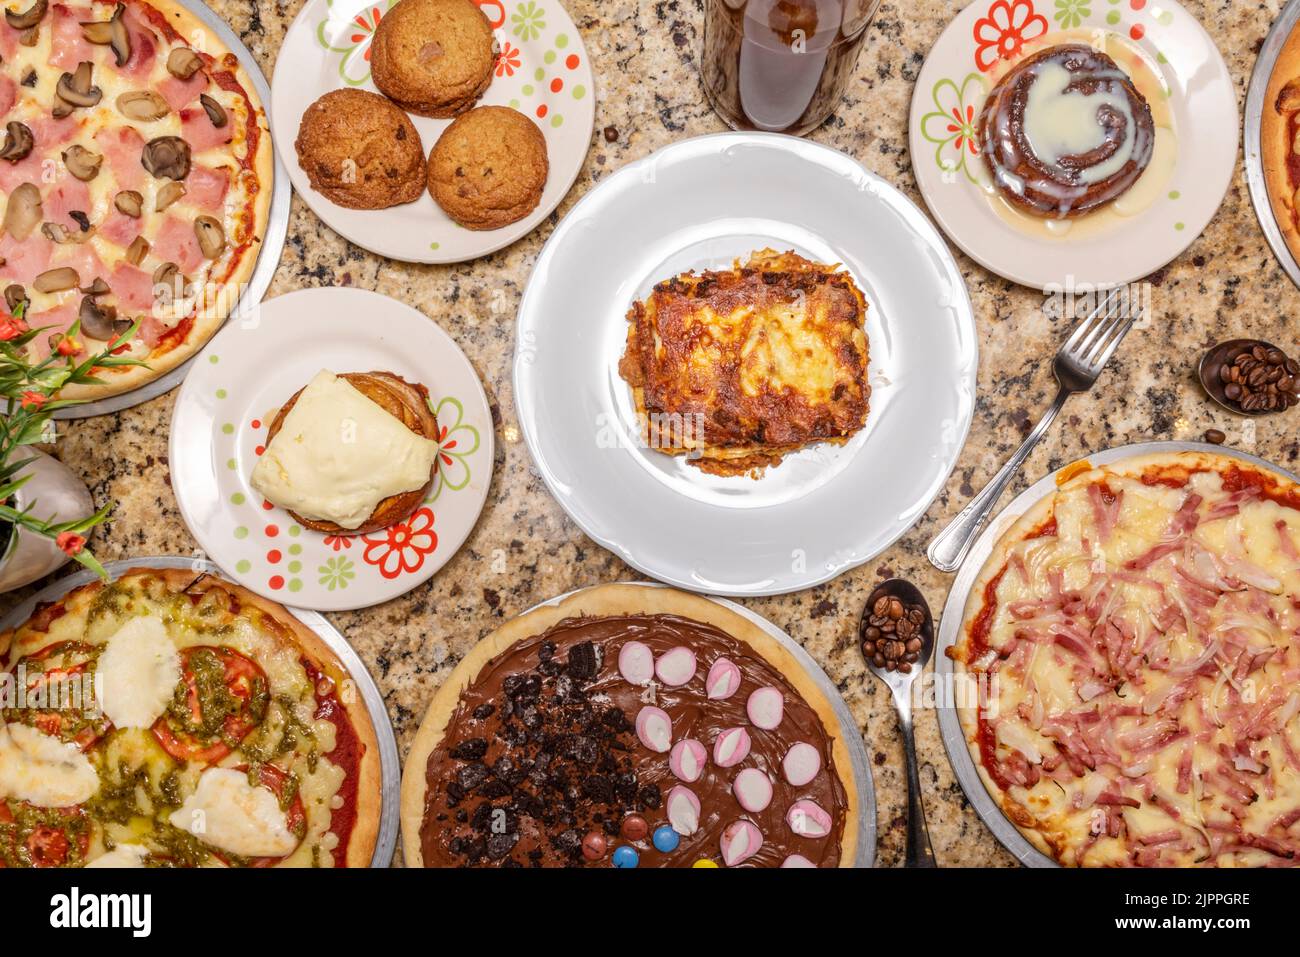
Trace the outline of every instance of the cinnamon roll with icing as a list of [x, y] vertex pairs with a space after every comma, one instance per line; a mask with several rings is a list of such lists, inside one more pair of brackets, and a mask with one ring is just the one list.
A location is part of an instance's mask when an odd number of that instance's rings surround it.
[[1127, 74], [1110, 57], [1086, 44], [1074, 43], [1047, 48], [1014, 66], [992, 90], [979, 119], [980, 147], [998, 192], [1017, 209], [1043, 218], [1075, 218], [1117, 199], [1133, 186], [1151, 162], [1155, 141], [1155, 130], [1150, 107]]

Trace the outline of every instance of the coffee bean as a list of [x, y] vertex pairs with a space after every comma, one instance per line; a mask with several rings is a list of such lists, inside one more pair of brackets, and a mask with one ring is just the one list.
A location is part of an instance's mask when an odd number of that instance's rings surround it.
[[1226, 440], [1226, 434], [1220, 430], [1211, 428], [1205, 431], [1204, 436], [1205, 441], [1214, 444], [1223, 444]]

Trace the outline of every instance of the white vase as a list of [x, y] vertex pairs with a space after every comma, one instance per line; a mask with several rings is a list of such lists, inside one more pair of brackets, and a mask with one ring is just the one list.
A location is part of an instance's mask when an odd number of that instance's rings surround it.
[[[90, 516], [94, 511], [93, 501], [83, 482], [70, 470], [56, 459], [34, 449], [20, 448], [13, 453], [24, 457], [33, 456], [34, 460], [21, 469], [18, 476], [32, 476], [16, 495], [15, 507], [21, 510], [30, 506], [34, 517], [56, 523], [70, 521]], [[53, 540], [26, 529], [15, 527], [0, 559], [0, 593], [22, 587], [52, 572], [69, 560], [69, 556], [59, 549]]]

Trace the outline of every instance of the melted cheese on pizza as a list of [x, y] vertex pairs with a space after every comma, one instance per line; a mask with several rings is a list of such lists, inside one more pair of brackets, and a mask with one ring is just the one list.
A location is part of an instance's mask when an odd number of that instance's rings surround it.
[[[26, 707], [5, 707], [0, 728], [0, 865], [29, 863], [20, 845], [24, 823], [57, 809], [93, 821], [83, 850], [74, 843], [67, 863], [86, 863], [125, 845], [146, 848], [146, 862], [220, 866], [270, 862], [291, 866], [332, 866], [339, 837], [330, 830], [348, 770], [333, 760], [338, 730], [334, 722], [318, 716], [321, 689], [305, 666], [301, 650], [256, 608], [231, 613], [226, 592], [212, 588], [197, 599], [170, 591], [162, 580], [144, 576], [113, 583], [81, 597], [67, 612], [40, 627], [23, 626], [0, 664], [33, 690], [57, 670], [37, 665], [45, 648], [75, 648], [87, 671], [95, 707], [99, 698], [123, 700], [123, 683], [153, 702], [159, 673], [177, 666], [156, 645], [164, 636], [171, 655], [189, 664], [167, 690], [165, 710], [150, 727], [135, 719], [79, 747], [64, 740], [81, 726], [51, 724], [47, 701], [28, 696]], [[245, 724], [218, 723], [211, 736], [186, 726], [197, 700], [204, 714], [251, 716]], [[246, 710], [233, 698], [242, 688], [230, 675], [253, 675]], [[20, 765], [6, 760], [12, 750], [23, 757]], [[238, 653], [217, 659], [212, 648]], [[124, 644], [144, 644], [143, 652]]]
[[1228, 468], [1153, 479], [1095, 469], [1061, 486], [1040, 528], [1013, 533], [997, 574], [989, 581], [954, 655], [983, 685], [986, 704], [975, 720], [964, 714], [974, 757], [1012, 820], [1067, 865], [1271, 865], [1296, 863], [1300, 842], [1300, 646], [1300, 513], [1293, 498], [1271, 493], [1268, 482], [1243, 481], [1241, 470]]
[[[165, 68], [170, 52], [188, 39], [168, 39], [137, 2], [128, 4], [125, 15], [132, 42], [131, 58], [117, 68], [111, 48], [86, 42], [80, 23], [107, 20], [115, 9], [113, 3], [75, 4], [54, 2], [39, 25], [35, 45], [19, 43], [19, 32], [0, 22], [0, 105], [6, 121], [25, 124], [35, 141], [30, 154], [16, 163], [0, 160], [0, 192], [7, 204], [15, 189], [28, 182], [38, 188], [42, 201], [41, 224], [27, 237], [0, 237], [0, 285], [21, 284], [31, 301], [27, 319], [33, 327], [51, 327], [27, 347], [38, 357], [49, 353], [48, 335], [65, 331], [77, 317], [83, 290], [99, 278], [112, 289], [96, 301], [115, 308], [120, 319], [141, 319], [140, 329], [126, 354], [144, 358], [197, 310], [214, 311], [224, 319], [239, 291], [222, 287], [255, 228], [251, 199], [258, 189], [255, 174], [246, 168], [250, 103], [242, 90], [227, 89], [213, 78], [233, 68], [234, 56], [218, 52], [187, 82], [175, 77]], [[141, 163], [147, 142], [168, 136], [183, 138], [191, 149], [191, 171], [180, 181], [153, 176]], [[99, 103], [57, 119], [53, 114], [57, 83], [84, 61], [93, 64], [92, 82], [102, 93]], [[155, 93], [166, 103], [166, 114], [152, 121], [132, 120], [122, 113], [121, 96], [143, 91]], [[193, 225], [200, 215], [221, 221], [227, 244], [215, 260], [204, 256]], [[47, 294], [33, 287], [37, 275], [65, 266], [76, 270], [79, 287]], [[86, 182], [70, 174], [65, 155], [77, 146], [101, 158], [98, 174]], [[114, 203], [123, 190], [140, 194], [141, 216], [124, 215]], [[200, 93], [216, 101], [226, 113], [226, 124], [217, 128], [199, 101]], [[155, 282], [155, 272], [173, 262], [188, 283]], [[139, 263], [128, 262], [128, 250], [139, 237], [150, 245]], [[159, 203], [165, 191], [174, 192], [178, 181], [185, 193], [169, 204]], [[80, 337], [90, 352], [103, 346], [83, 329]], [[48, 227], [64, 241], [51, 240], [44, 225]]]
[[648, 445], [670, 454], [689, 454], [706, 470], [735, 475], [780, 461], [782, 455], [816, 441], [843, 442], [865, 424], [870, 389], [866, 381], [868, 346], [864, 328], [866, 301], [848, 273], [789, 254], [765, 250], [730, 271], [683, 275], [657, 285], [648, 299], [633, 305], [621, 374], [632, 387]]

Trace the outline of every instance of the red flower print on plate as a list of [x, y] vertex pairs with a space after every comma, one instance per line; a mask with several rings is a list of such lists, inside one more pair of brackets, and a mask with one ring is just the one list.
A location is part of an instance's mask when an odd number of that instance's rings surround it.
[[352, 545], [354, 536], [338, 535], [331, 534], [324, 537], [324, 543], [336, 552], [342, 549], [349, 549]]
[[496, 76], [511, 76], [521, 67], [521, 50], [506, 41], [498, 57], [495, 69]]
[[373, 535], [361, 536], [366, 545], [361, 558], [365, 563], [376, 567], [384, 578], [393, 579], [404, 573], [414, 573], [420, 569], [426, 557], [437, 549], [437, 535], [433, 528], [435, 514], [427, 507], [421, 507], [406, 522], [398, 523]]
[[989, 8], [987, 16], [976, 21], [973, 32], [976, 45], [975, 62], [980, 72], [987, 72], [1001, 59], [1011, 59], [1018, 55], [1025, 43], [1042, 36], [1048, 31], [1048, 20], [1035, 11], [1032, 0], [996, 0]]

